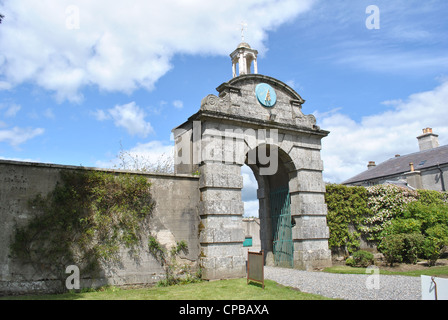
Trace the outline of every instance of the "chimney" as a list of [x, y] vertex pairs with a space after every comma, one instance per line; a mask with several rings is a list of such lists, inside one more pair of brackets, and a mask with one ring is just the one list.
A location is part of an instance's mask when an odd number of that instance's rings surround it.
[[368, 165], [367, 166], [368, 170], [369, 170], [374, 167], [376, 166], [376, 165], [375, 161], [369, 161]]
[[431, 149], [439, 147], [438, 135], [437, 135], [433, 133], [432, 128], [426, 128], [422, 130], [423, 134], [417, 137], [420, 151], [430, 150]]
[[411, 162], [412, 163], [409, 163], [411, 173], [412, 172], [414, 172], [415, 171], [414, 166], [415, 165]]

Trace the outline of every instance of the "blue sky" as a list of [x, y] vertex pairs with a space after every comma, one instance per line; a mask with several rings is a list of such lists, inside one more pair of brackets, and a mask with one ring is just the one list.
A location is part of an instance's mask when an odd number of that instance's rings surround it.
[[[332, 182], [340, 182], [366, 169], [368, 161], [382, 162], [395, 155], [419, 151], [416, 138], [424, 127], [431, 127], [438, 134], [441, 146], [448, 143], [448, 2], [444, 0], [415, 1], [351, 0], [342, 1], [312, 0], [189, 1], [185, 0], [124, 2], [100, 0], [94, 1], [34, 0], [0, 1], [0, 13], [6, 15], [0, 27], [0, 158], [7, 159], [99, 167], [112, 167], [121, 148], [156, 159], [171, 149], [170, 131], [199, 109], [201, 99], [232, 77], [230, 54], [241, 40], [240, 23], [246, 21], [245, 41], [259, 51], [258, 64], [259, 73], [277, 78], [291, 85], [306, 101], [302, 109], [305, 114], [314, 114], [321, 128], [332, 132], [323, 141], [324, 180]], [[367, 29], [366, 22], [374, 12], [365, 13], [369, 4], [379, 8], [379, 29]], [[246, 177], [247, 185], [254, 189], [254, 181]]]

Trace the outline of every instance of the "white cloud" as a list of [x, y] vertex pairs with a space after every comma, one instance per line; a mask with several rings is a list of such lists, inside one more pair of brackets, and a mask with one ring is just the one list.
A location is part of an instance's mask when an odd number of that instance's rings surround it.
[[145, 143], [139, 143], [134, 147], [129, 150], [129, 153], [148, 159], [151, 163], [155, 163], [159, 160], [164, 157], [173, 157], [174, 153], [174, 146], [171, 144], [166, 144], [161, 141], [156, 140]]
[[257, 194], [258, 184], [252, 171], [247, 165], [243, 165], [241, 169], [241, 173], [243, 178], [242, 201], [247, 201], [257, 199]]
[[145, 143], [140, 143], [128, 150], [121, 150], [120, 154], [115, 158], [110, 161], [97, 161], [95, 165], [105, 168], [116, 168], [130, 170], [157, 171], [169, 172], [173, 170], [174, 148], [173, 144], [167, 144], [161, 141], [155, 140]]
[[12, 105], [8, 106], [5, 112], [5, 117], [8, 118], [12, 118], [16, 116], [17, 112], [19, 112], [22, 107], [20, 105], [16, 104], [10, 104]]
[[249, 201], [245, 201], [244, 204], [244, 216], [247, 217], [259, 217], [259, 201], [257, 200], [253, 200]]
[[180, 100], [177, 100], [173, 101], [173, 106], [177, 109], [182, 109], [183, 107], [183, 102]]
[[0, 10], [6, 17], [0, 29], [0, 77], [0, 89], [9, 89], [24, 82], [32, 82], [45, 89], [54, 92], [59, 102], [66, 99], [78, 103], [84, 98], [80, 90], [85, 86], [97, 86], [100, 90], [130, 92], [139, 88], [151, 90], [157, 80], [172, 68], [171, 59], [176, 53], [228, 55], [241, 40], [238, 28], [241, 21], [249, 23], [244, 37], [262, 53], [267, 32], [309, 10], [316, 0], [270, 0], [186, 1], [180, 0], [152, 1], [136, 0], [131, 3], [101, 0], [94, 1], [80, 0], [75, 2], [67, 0], [20, 0], [0, 3]]
[[91, 112], [94, 117], [99, 121], [104, 121], [110, 119], [110, 117], [107, 112], [103, 111], [105, 110], [98, 109], [94, 112]]
[[106, 110], [108, 111], [101, 110], [97, 110], [92, 113], [97, 120], [101, 121], [108, 120], [112, 119], [117, 127], [121, 127], [126, 129], [130, 135], [137, 135], [144, 138], [153, 132], [153, 128], [149, 122], [145, 121], [146, 114], [135, 102], [131, 102], [123, 105], [117, 105], [113, 108]]
[[50, 108], [47, 108], [44, 112], [44, 116], [49, 119], [55, 119], [56, 116], [55, 115], [53, 112], [54, 111]]
[[[10, 144], [11, 146], [16, 147], [37, 136], [43, 134], [45, 130], [41, 128], [30, 128], [32, 127], [23, 128], [16, 126], [12, 128], [8, 128], [9, 126], [6, 122], [0, 121], [0, 142], [5, 142]], [[14, 118], [17, 114], [22, 108], [20, 105], [13, 103], [7, 104], [0, 104], [0, 114], [5, 118]]]
[[244, 204], [244, 216], [253, 217], [259, 217], [258, 209], [259, 211], [259, 202], [257, 198], [257, 194], [258, 184], [252, 171], [247, 165], [242, 165], [241, 172], [243, 179], [242, 200]]
[[27, 162], [39, 163], [43, 162], [39, 159], [25, 158], [11, 158], [0, 156], [1, 161], [2, 160], [16, 161], [23, 162]]
[[0, 130], [0, 142], [6, 142], [15, 147], [39, 135], [43, 134], [45, 130], [41, 128], [26, 128], [14, 127], [11, 129]]
[[438, 134], [440, 145], [448, 144], [448, 126], [445, 115], [448, 114], [448, 82], [446, 80], [437, 87], [430, 91], [412, 94], [405, 101], [399, 100], [387, 101], [383, 103], [392, 107], [392, 109], [379, 114], [364, 117], [360, 122], [356, 122], [348, 116], [343, 114], [341, 110], [324, 114], [315, 113], [321, 128], [330, 131], [330, 135], [322, 140], [322, 156], [324, 163], [324, 180], [332, 182], [341, 182], [367, 169], [367, 162], [372, 161], [380, 163], [399, 154], [407, 154], [419, 151], [418, 144], [416, 137], [421, 134], [423, 128], [432, 127], [434, 132]]
[[9, 83], [4, 81], [0, 81], [0, 90], [8, 90], [12, 88], [12, 85]]

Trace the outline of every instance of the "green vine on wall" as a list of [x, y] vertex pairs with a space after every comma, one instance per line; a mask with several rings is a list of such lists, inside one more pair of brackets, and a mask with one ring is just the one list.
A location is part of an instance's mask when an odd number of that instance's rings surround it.
[[329, 245], [333, 250], [344, 249], [350, 254], [359, 249], [361, 237], [362, 238], [377, 245], [383, 240], [385, 233], [385, 229], [389, 228], [396, 219], [403, 218], [404, 213], [412, 207], [412, 204], [419, 204], [422, 206], [419, 210], [423, 212], [434, 205], [441, 206], [436, 210], [439, 210], [448, 204], [448, 193], [429, 190], [412, 190], [392, 185], [380, 185], [369, 187], [355, 187], [333, 184], [328, 184], [326, 188], [325, 200], [328, 208], [327, 222], [330, 232]]
[[154, 206], [150, 192], [150, 184], [145, 177], [126, 174], [116, 174], [97, 171], [61, 171], [60, 181], [52, 192], [45, 196], [38, 195], [29, 201], [29, 207], [34, 216], [25, 227], [16, 227], [16, 233], [11, 245], [11, 252], [14, 258], [18, 259], [24, 263], [29, 263], [37, 271], [55, 275], [64, 277], [65, 266], [73, 264], [78, 266], [83, 273], [92, 274], [99, 271], [101, 261], [116, 261], [120, 246], [134, 250], [141, 240], [140, 236], [144, 220], [150, 216]]
[[332, 249], [345, 249], [350, 254], [358, 249], [360, 245], [360, 228], [363, 218], [370, 213], [367, 202], [367, 189], [360, 187], [349, 187], [341, 185], [331, 184], [326, 186], [326, 191], [325, 198], [328, 209], [327, 221], [330, 232], [329, 245]]
[[[165, 271], [165, 279], [158, 282], [158, 286], [168, 286], [177, 284], [198, 282], [201, 281], [202, 275], [201, 267], [195, 274], [192, 274], [191, 269], [187, 264], [179, 265], [177, 258], [180, 252], [188, 253], [188, 244], [184, 241], [175, 242], [177, 243], [169, 250], [164, 246], [154, 237], [150, 235], [148, 242], [148, 248], [153, 255], [161, 264]], [[183, 278], [182, 275], [186, 275]]]

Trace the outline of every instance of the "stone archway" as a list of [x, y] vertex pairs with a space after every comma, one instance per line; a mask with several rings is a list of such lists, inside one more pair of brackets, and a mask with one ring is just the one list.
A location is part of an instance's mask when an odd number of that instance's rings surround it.
[[[258, 184], [257, 196], [259, 203], [260, 235], [261, 248], [265, 253], [265, 261], [266, 265], [279, 265], [293, 267], [293, 256], [294, 254], [291, 229], [294, 224], [291, 214], [290, 208], [289, 185], [290, 178], [289, 171], [285, 165], [283, 159], [289, 158], [282, 149], [276, 151], [281, 154], [277, 160], [278, 164], [276, 172], [271, 175], [260, 175], [260, 168], [261, 164], [257, 161], [251, 164], [246, 154], [245, 163], [251, 169]], [[257, 148], [250, 151], [258, 151], [258, 146]]]
[[243, 74], [217, 87], [218, 96], [208, 95], [202, 100], [200, 110], [181, 125], [173, 130], [175, 141], [175, 173], [185, 173], [200, 172], [199, 186], [200, 198], [198, 209], [201, 220], [200, 237], [202, 273], [206, 279], [219, 279], [245, 276], [246, 259], [243, 248], [244, 234], [242, 224], [244, 207], [241, 196], [243, 185], [241, 167], [245, 162], [253, 169], [259, 183], [260, 215], [265, 215], [263, 231], [264, 248], [274, 253], [273, 244], [272, 217], [269, 198], [272, 191], [286, 187], [290, 203], [291, 218], [294, 222], [290, 234], [293, 247], [293, 264], [295, 268], [309, 269], [331, 265], [331, 253], [328, 247], [329, 232], [326, 222], [325, 187], [322, 176], [323, 166], [320, 154], [321, 140], [330, 133], [319, 128], [313, 115], [304, 115], [301, 110], [304, 100], [290, 87], [277, 79], [257, 74]]

